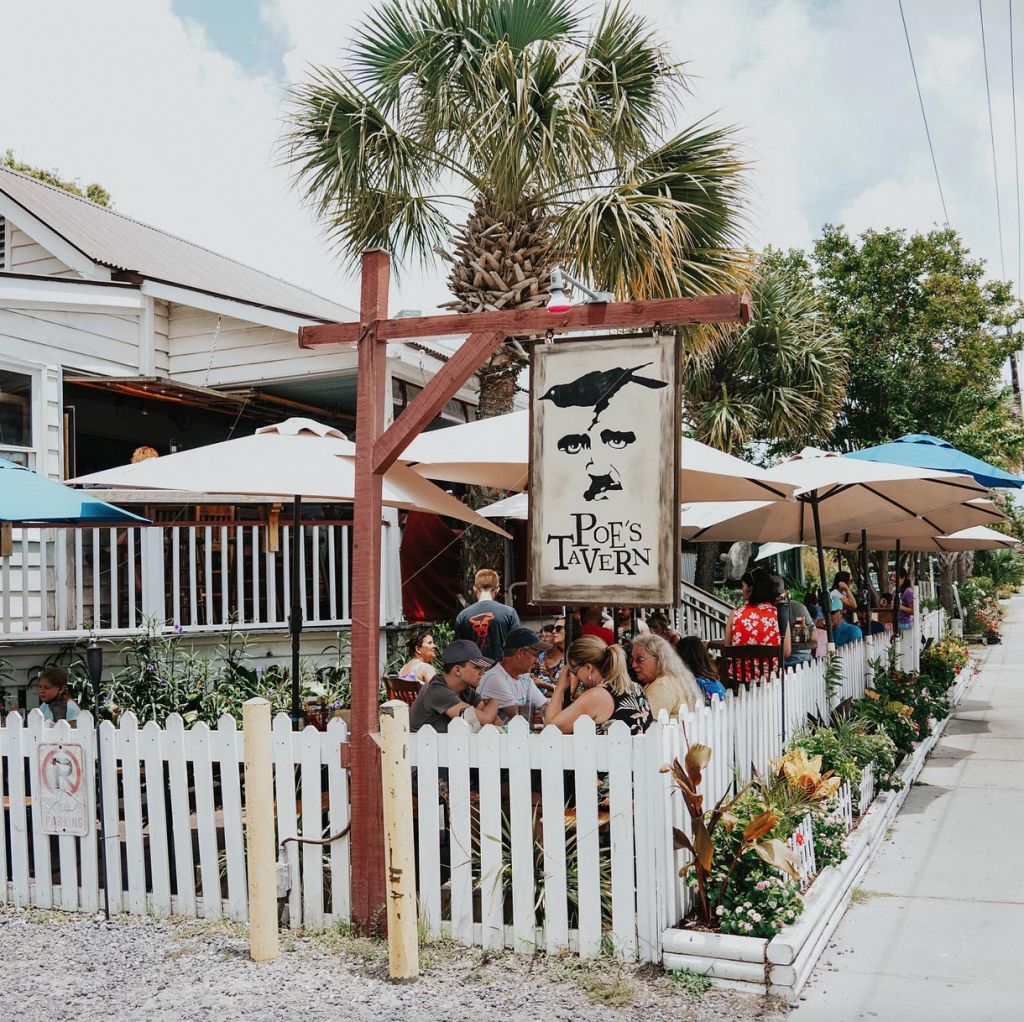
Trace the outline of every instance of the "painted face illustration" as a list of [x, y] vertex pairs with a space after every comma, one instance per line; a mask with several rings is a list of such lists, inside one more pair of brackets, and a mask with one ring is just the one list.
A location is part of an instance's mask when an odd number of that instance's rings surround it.
[[620, 492], [638, 451], [638, 436], [634, 429], [636, 419], [632, 403], [643, 395], [632, 384], [651, 389], [665, 388], [667, 382], [636, 376], [643, 366], [588, 373], [567, 384], [552, 386], [540, 399], [552, 401], [559, 411], [550, 413], [552, 426], [556, 430], [558, 451], [579, 462], [585, 476], [583, 498], [587, 502], [608, 500], [613, 493]]

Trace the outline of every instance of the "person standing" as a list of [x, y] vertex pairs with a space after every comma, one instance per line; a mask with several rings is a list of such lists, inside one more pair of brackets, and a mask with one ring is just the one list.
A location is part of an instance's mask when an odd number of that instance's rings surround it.
[[477, 643], [486, 657], [493, 661], [499, 661], [503, 654], [503, 645], [506, 633], [520, 626], [520, 620], [514, 608], [498, 603], [496, 598], [500, 589], [499, 575], [493, 570], [485, 568], [478, 571], [474, 578], [474, 592], [476, 602], [465, 608], [456, 616], [454, 630], [455, 638]]
[[507, 724], [515, 715], [525, 716], [532, 724], [533, 709], [545, 707], [548, 700], [530, 675], [539, 655], [550, 650], [551, 646], [530, 630], [522, 627], [511, 630], [505, 637], [503, 658], [484, 674], [478, 691], [481, 698], [497, 700], [500, 721]]

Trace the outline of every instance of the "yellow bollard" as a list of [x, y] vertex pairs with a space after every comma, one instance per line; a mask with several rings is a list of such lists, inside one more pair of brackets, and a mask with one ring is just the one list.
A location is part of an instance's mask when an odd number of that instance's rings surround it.
[[383, 813], [384, 818], [389, 959], [389, 974], [392, 980], [415, 980], [419, 974], [417, 902], [416, 897], [411, 773], [409, 759], [409, 707], [401, 701], [392, 701], [382, 705], [380, 723], [382, 754]]
[[245, 820], [249, 906], [250, 957], [256, 962], [274, 960], [279, 956], [273, 777], [273, 760], [270, 704], [266, 699], [254, 698], [243, 703], [243, 732], [246, 822]]

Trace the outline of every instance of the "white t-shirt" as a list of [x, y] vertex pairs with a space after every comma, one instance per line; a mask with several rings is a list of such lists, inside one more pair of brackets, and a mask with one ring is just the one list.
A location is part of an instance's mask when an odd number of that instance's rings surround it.
[[521, 715], [528, 704], [537, 707], [543, 707], [547, 705], [548, 700], [529, 675], [525, 674], [515, 677], [509, 674], [499, 660], [485, 673], [477, 690], [481, 699], [496, 699], [499, 709], [499, 715], [505, 724], [510, 718], [501, 711], [506, 707], [517, 706]]

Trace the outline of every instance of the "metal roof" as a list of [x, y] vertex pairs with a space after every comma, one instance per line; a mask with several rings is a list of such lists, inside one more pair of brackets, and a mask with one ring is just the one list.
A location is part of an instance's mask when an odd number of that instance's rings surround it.
[[356, 320], [356, 311], [191, 242], [8, 168], [0, 168], [0, 191], [89, 258], [121, 274], [135, 274], [142, 277], [309, 318], [328, 322]]

